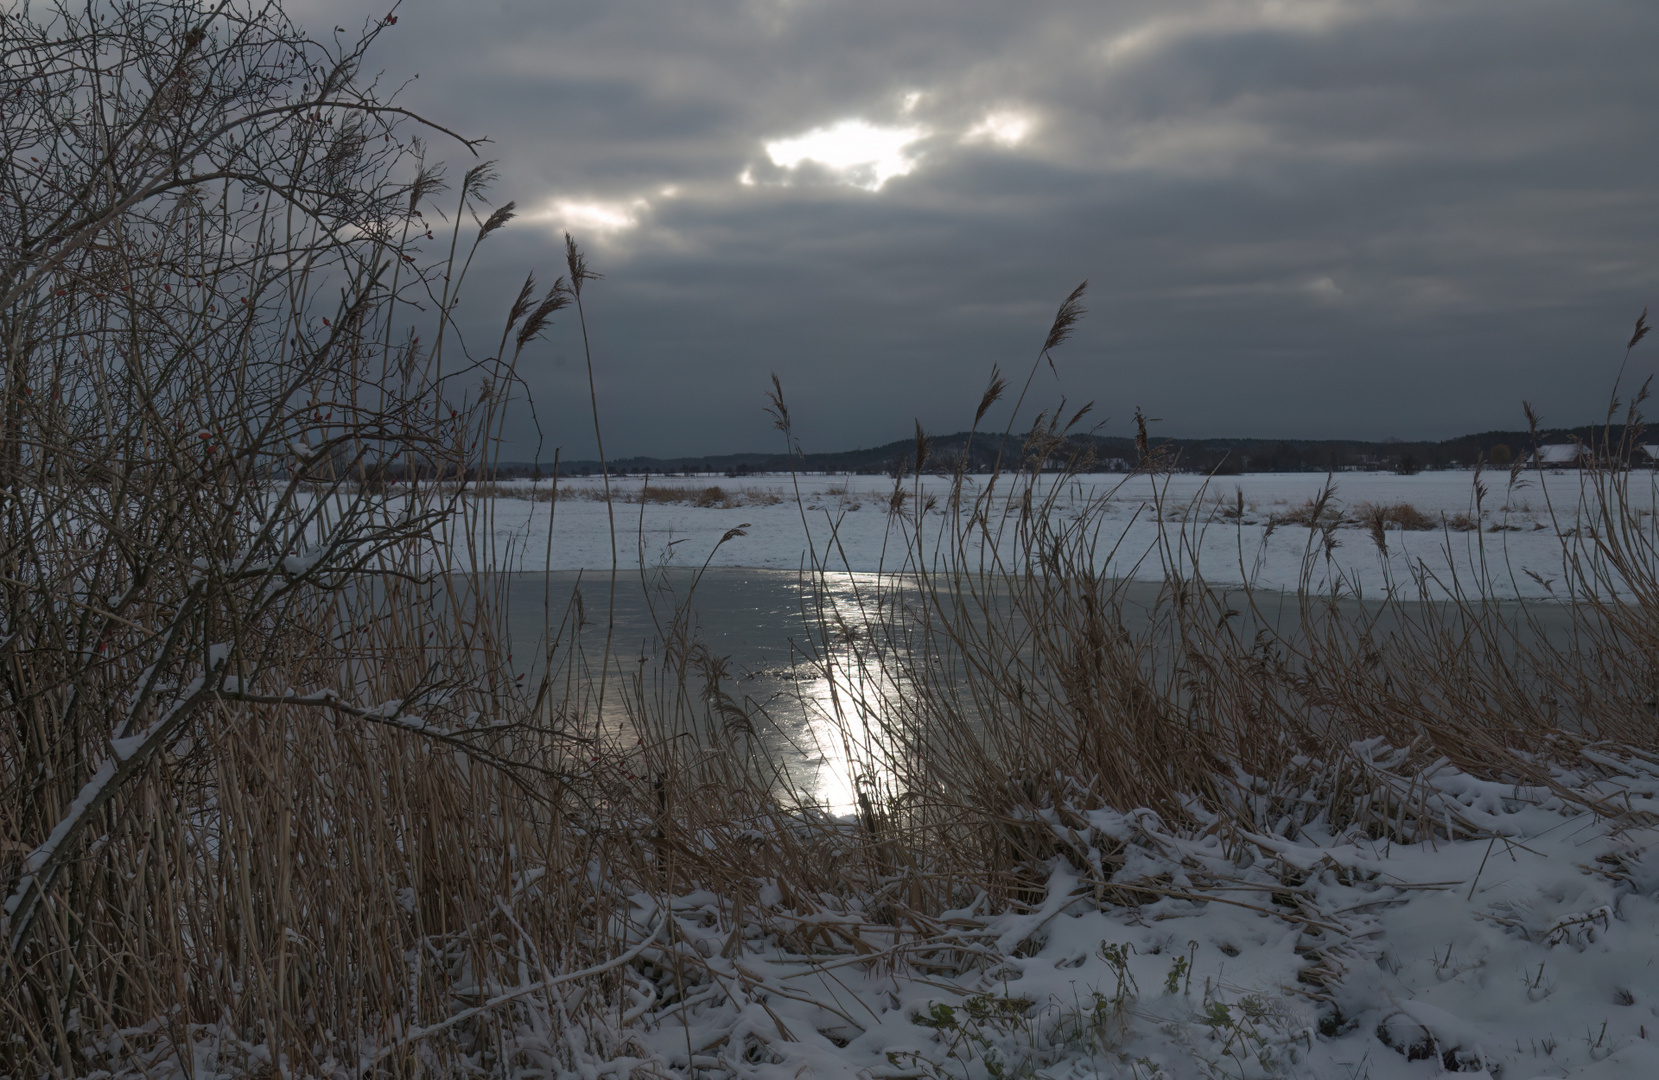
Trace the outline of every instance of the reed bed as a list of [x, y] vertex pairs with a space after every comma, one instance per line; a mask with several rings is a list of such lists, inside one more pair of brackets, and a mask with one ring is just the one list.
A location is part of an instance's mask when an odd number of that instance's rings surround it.
[[[1054, 854], [1083, 857], [1051, 834], [1044, 815], [1094, 808], [1155, 810], [1165, 821], [1229, 833], [1294, 832], [1314, 820], [1405, 842], [1459, 833], [1457, 826], [1392, 802], [1374, 768], [1377, 745], [1395, 748], [1390, 770], [1431, 771], [1441, 763], [1493, 783], [1548, 786], [1555, 771], [1582, 769], [1587, 760], [1650, 761], [1659, 734], [1650, 691], [1656, 640], [1646, 627], [1655, 578], [1653, 529], [1637, 505], [1653, 497], [1642, 474], [1599, 465], [1588, 470], [1577, 505], [1548, 510], [1563, 543], [1555, 612], [1566, 611], [1571, 630], [1551, 636], [1539, 627], [1537, 605], [1497, 603], [1498, 582], [1518, 572], [1476, 534], [1482, 578], [1464, 581], [1420, 573], [1359, 604], [1358, 589], [1340, 576], [1324, 591], [1311, 586], [1348, 519], [1335, 510], [1331, 489], [1283, 518], [1308, 529], [1303, 580], [1287, 622], [1278, 596], [1235, 583], [1248, 573], [1248, 552], [1213, 585], [1196, 559], [1200, 531], [1217, 526], [1198, 507], [1156, 508], [1167, 525], [1151, 556], [1162, 564], [1164, 584], [1149, 612], [1127, 582], [1097, 572], [1115, 538], [1099, 523], [1100, 507], [1044, 505], [1060, 488], [1016, 472], [962, 507], [947, 548], [917, 540], [898, 572], [867, 597], [881, 639], [842, 662], [860, 668], [841, 683], [878, 689], [850, 705], [848, 737], [886, 848], [906, 847], [917, 860], [964, 869], [976, 888], [997, 880], [1016, 896], [1031, 866]], [[1385, 554], [1391, 528], [1461, 530], [1462, 522], [1435, 521], [1403, 504], [1361, 507], [1356, 517]], [[1027, 460], [1051, 462], [1053, 430], [1034, 434]], [[936, 904], [964, 902], [946, 890]], [[917, 518], [910, 536], [928, 536]]]

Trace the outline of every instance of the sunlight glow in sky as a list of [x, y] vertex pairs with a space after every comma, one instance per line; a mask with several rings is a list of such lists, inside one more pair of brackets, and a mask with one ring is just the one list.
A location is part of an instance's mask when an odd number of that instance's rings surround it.
[[1348, 0], [1266, 0], [1255, 4], [1214, 5], [1198, 10], [1163, 14], [1112, 37], [1100, 46], [1100, 55], [1109, 64], [1143, 58], [1169, 46], [1184, 37], [1271, 32], [1321, 33], [1345, 22], [1358, 19], [1366, 12], [1376, 13], [1403, 6], [1385, 0], [1362, 5]]
[[964, 134], [964, 141], [987, 140], [1006, 147], [1012, 147], [1023, 141], [1031, 132], [1035, 125], [1029, 115], [1011, 110], [989, 112], [983, 119]]
[[[1518, 398], [1550, 401], [1544, 423], [1574, 425], [1606, 413], [1601, 381], [1560, 362], [1619, 337], [1646, 303], [1659, 311], [1659, 141], [1636, 139], [1659, 95], [1659, 4], [1612, 0], [1535, 3], [1493, 0], [1166, 0], [1156, 3], [965, 3], [836, 4], [767, 0], [733, 6], [643, 3], [519, 4], [425, 4], [386, 29], [388, 78], [410, 79], [407, 104], [452, 130], [498, 138], [502, 177], [491, 197], [518, 200], [526, 214], [491, 249], [491, 293], [511, 294], [529, 268], [552, 274], [563, 229], [588, 246], [622, 317], [604, 323], [611, 383], [627, 400], [606, 417], [605, 447], [623, 456], [738, 453], [772, 446], [776, 435], [757, 398], [775, 373], [801, 404], [802, 441], [814, 451], [883, 445], [923, 427], [947, 434], [971, 421], [989, 366], [1026, 353], [1076, 283], [1089, 278], [1088, 316], [1040, 386], [1067, 399], [1113, 401], [1107, 433], [1134, 434], [1125, 407], [1165, 417], [1165, 436], [1434, 439], [1515, 426]], [[586, 364], [564, 364], [572, 339], [550, 335], [532, 382], [539, 420], [571, 461], [596, 458]], [[512, 460], [547, 451], [529, 418], [514, 421]], [[333, 27], [357, 1], [292, 0]], [[1632, 359], [1659, 368], [1659, 335], [1651, 335]]]
[[910, 173], [916, 165], [916, 157], [906, 152], [907, 148], [925, 136], [928, 132], [919, 126], [885, 127], [854, 119], [811, 130], [797, 137], [770, 141], [765, 144], [766, 153], [776, 165], [786, 169], [798, 168], [803, 162], [811, 161], [835, 173], [841, 182], [870, 191], [878, 191], [889, 179]]
[[[636, 227], [641, 213], [649, 208], [649, 202], [641, 197], [629, 201], [581, 200], [563, 199], [555, 200], [544, 209], [527, 216], [527, 220], [554, 224], [562, 228], [602, 234], [614, 233]], [[670, 194], [665, 188], [664, 195]]]

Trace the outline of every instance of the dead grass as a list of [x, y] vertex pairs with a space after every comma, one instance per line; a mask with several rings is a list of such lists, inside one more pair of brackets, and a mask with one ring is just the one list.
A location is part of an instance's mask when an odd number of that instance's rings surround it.
[[[628, 488], [614, 482], [608, 500], [619, 504], [678, 505], [717, 509], [780, 505], [785, 497], [777, 491], [755, 487], [730, 488], [714, 485], [700, 488], [688, 486], [662, 485]], [[608, 501], [604, 488], [583, 484], [560, 483], [556, 488], [551, 484], [534, 486], [486, 483], [475, 483], [460, 489], [475, 499], [498, 499], [549, 502], [555, 499], [600, 502]]]
[[[1441, 522], [1419, 510], [1415, 505], [1404, 501], [1384, 504], [1362, 502], [1354, 509], [1354, 517], [1361, 526], [1372, 531], [1394, 529], [1409, 531], [1426, 531], [1441, 528]], [[1479, 527], [1476, 523], [1451, 526], [1465, 530]], [[1468, 515], [1459, 515], [1465, 522], [1469, 522]]]
[[1274, 527], [1288, 525], [1312, 528], [1325, 528], [1342, 523], [1343, 516], [1338, 505], [1328, 498], [1308, 499], [1297, 507], [1271, 512], [1268, 516], [1268, 523]]
[[1247, 500], [1242, 488], [1235, 488], [1234, 494], [1230, 497], [1216, 496], [1216, 514], [1223, 520], [1242, 523], [1257, 513], [1257, 504], [1253, 501]]

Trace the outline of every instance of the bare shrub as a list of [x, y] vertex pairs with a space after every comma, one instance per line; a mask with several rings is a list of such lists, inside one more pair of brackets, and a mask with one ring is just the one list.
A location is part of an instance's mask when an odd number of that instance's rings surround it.
[[458, 498], [461, 479], [488, 471], [518, 357], [568, 297], [525, 283], [490, 359], [459, 362], [452, 316], [477, 247], [513, 215], [485, 201], [491, 169], [480, 164], [447, 183], [405, 112], [362, 71], [366, 50], [395, 20], [372, 23], [361, 40], [310, 37], [265, 3], [140, 0], [128, 4], [21, 8], [0, 15], [0, 135], [8, 181], [0, 189], [0, 613], [0, 882], [6, 891], [0, 969], [0, 1074], [61, 1075], [105, 1065], [183, 1058], [205, 1024], [305, 1075], [450, 1018], [458, 980], [518, 980], [520, 962], [499, 945], [500, 896], [512, 895], [512, 920], [549, 949], [570, 938], [583, 887], [563, 878], [525, 891], [509, 886], [530, 868], [581, 863], [581, 845], [557, 825], [575, 802], [565, 781], [570, 730], [508, 677], [493, 585], [484, 577], [445, 573], [487, 533], [488, 506]]

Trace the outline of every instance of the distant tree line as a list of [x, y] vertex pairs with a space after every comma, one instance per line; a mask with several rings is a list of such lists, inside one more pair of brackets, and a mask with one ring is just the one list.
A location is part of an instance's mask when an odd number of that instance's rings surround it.
[[[1129, 436], [1073, 435], [1039, 464], [1027, 459], [1025, 437], [961, 433], [932, 437], [926, 472], [949, 472], [965, 461], [967, 472], [986, 473], [997, 467], [1059, 469], [1077, 459], [1088, 471], [1126, 472], [1145, 466], [1148, 458], [1165, 470], [1220, 475], [1274, 472], [1387, 471], [1408, 475], [1423, 471], [1472, 467], [1478, 462], [1500, 469], [1531, 456], [1534, 446], [1577, 441], [1590, 446], [1624, 443], [1622, 426], [1588, 426], [1535, 433], [1523, 430], [1489, 431], [1438, 441], [1404, 441], [1183, 438], [1153, 439], [1144, 453]], [[720, 475], [739, 477], [753, 473], [789, 471], [867, 475], [905, 476], [914, 466], [914, 437], [866, 449], [796, 455], [756, 453], [670, 458], [636, 456], [609, 462], [612, 475]], [[491, 474], [470, 479], [524, 478], [553, 475], [552, 464], [512, 462], [497, 465]], [[597, 475], [599, 462], [583, 460], [560, 463], [560, 476]], [[1642, 443], [1638, 432], [1630, 445]]]

